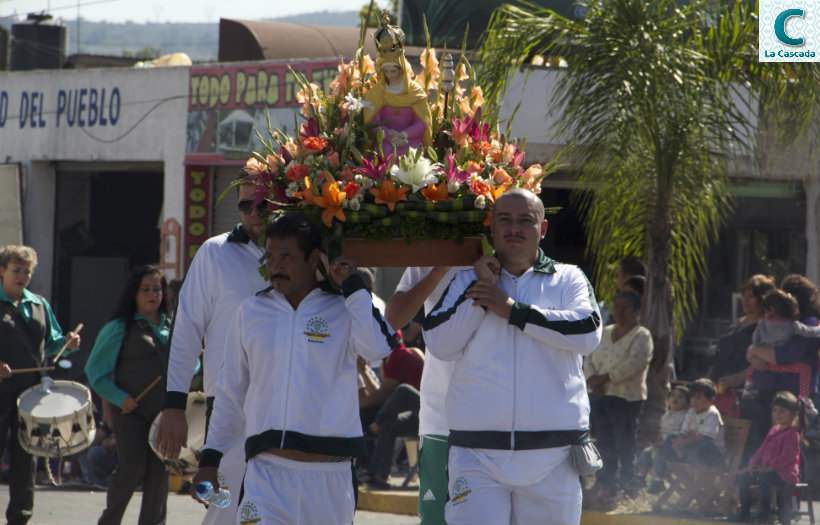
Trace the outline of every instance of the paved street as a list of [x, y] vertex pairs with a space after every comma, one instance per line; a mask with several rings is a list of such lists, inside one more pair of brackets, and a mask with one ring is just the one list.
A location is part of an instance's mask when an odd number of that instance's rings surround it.
[[[58, 488], [38, 485], [36, 490], [34, 516], [28, 525], [64, 525], [95, 524], [105, 504], [105, 492], [67, 488]], [[170, 494], [168, 500], [168, 508], [167, 521], [168, 525], [200, 525], [206, 509], [187, 496]], [[396, 525], [418, 524], [418, 520], [415, 516], [359, 511], [355, 515], [354, 524], [369, 525], [383, 524]], [[141, 493], [137, 492], [129, 505], [123, 520], [123, 525], [136, 524], [141, 500]], [[8, 503], [8, 486], [0, 483], [0, 515], [4, 515], [5, 509]]]

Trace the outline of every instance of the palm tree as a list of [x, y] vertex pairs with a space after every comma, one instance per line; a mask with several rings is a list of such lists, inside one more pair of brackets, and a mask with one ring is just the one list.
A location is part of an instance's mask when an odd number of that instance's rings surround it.
[[633, 253], [646, 259], [649, 271], [643, 321], [655, 338], [654, 370], [669, 362], [673, 338], [682, 334], [686, 322], [696, 310], [695, 284], [706, 273], [706, 253], [732, 208], [727, 189], [727, 174], [732, 162], [753, 160], [758, 143], [758, 122], [788, 131], [777, 135], [787, 141], [795, 138], [811, 120], [820, 88], [818, 64], [758, 63], [755, 5], [742, 1], [734, 3], [706, 0], [677, 3], [673, 0], [610, 0], [591, 2], [583, 19], [569, 20], [536, 5], [502, 6], [494, 14], [479, 50], [477, 76], [486, 87], [486, 100], [497, 108], [507, 84], [518, 68], [510, 66], [510, 57], [522, 57], [520, 64], [536, 55], [560, 56], [565, 67], [551, 106], [560, 113], [558, 131], [577, 164], [580, 187], [593, 190], [573, 192], [584, 215], [589, 252], [595, 263], [595, 287], [604, 298], [614, 292], [614, 265], [625, 256]]

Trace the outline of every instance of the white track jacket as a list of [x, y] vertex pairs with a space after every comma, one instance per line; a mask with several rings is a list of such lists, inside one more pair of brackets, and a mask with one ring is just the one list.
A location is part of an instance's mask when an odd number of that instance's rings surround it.
[[394, 331], [374, 306], [361, 278], [354, 274], [343, 283], [344, 296], [325, 287], [312, 290], [294, 310], [285, 297], [271, 288], [257, 294], [240, 304], [226, 338], [227, 350], [219, 380], [207, 438], [199, 466], [217, 466], [221, 456], [240, 433], [245, 439], [246, 460], [272, 447], [341, 456], [356, 456], [365, 451], [358, 406], [356, 355], [369, 360], [380, 360], [388, 355], [397, 342]]
[[464, 293], [477, 278], [473, 269], [465, 270], [456, 275], [438, 305], [427, 317], [424, 324], [424, 337], [430, 352], [442, 360], [456, 361], [446, 400], [447, 419], [451, 430], [480, 431], [542, 431], [587, 429], [589, 425], [589, 405], [581, 358], [591, 352], [598, 346], [602, 333], [600, 318], [592, 288], [583, 272], [574, 266], [553, 262], [539, 248], [539, 255], [534, 265], [518, 278], [501, 269], [498, 285], [516, 301], [509, 319], [503, 319], [466, 299]]
[[204, 390], [207, 396], [214, 396], [215, 390], [225, 351], [224, 339], [239, 304], [268, 285], [258, 271], [265, 251], [249, 238], [240, 225], [231, 232], [210, 238], [198, 250], [188, 271], [181, 289], [172, 327], [165, 406], [185, 409], [187, 396], [194, 373], [197, 359], [205, 343], [204, 372]]

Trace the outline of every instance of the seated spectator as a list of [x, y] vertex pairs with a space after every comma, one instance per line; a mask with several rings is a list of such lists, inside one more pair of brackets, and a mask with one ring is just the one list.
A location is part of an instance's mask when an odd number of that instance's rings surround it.
[[386, 489], [390, 488], [388, 481], [391, 468], [396, 438], [406, 436], [418, 436], [419, 422], [418, 415], [420, 407], [420, 395], [419, 390], [408, 384], [403, 383], [396, 388], [377, 414], [374, 421], [370, 426], [371, 431], [378, 436], [375, 443], [373, 455], [370, 459], [368, 469], [368, 482], [371, 487], [379, 489]]
[[[77, 458], [81, 471], [86, 483], [100, 489], [107, 489], [111, 475], [118, 462], [116, 447], [116, 440], [112, 428], [111, 406], [107, 401], [101, 400], [103, 418], [95, 417], [97, 424], [97, 432], [90, 448], [79, 454]], [[95, 416], [100, 412], [95, 410]]]
[[751, 522], [752, 484], [759, 486], [758, 500], [759, 504], [757, 523], [770, 523], [771, 488], [799, 482], [800, 444], [800, 435], [806, 428], [805, 407], [792, 393], [783, 391], [776, 394], [772, 402], [771, 411], [772, 426], [763, 443], [753, 455], [748, 466], [739, 473], [738, 482], [740, 509], [728, 520], [739, 522]]
[[396, 334], [401, 342], [385, 360], [382, 370], [381, 382], [376, 391], [368, 395], [360, 400], [360, 416], [365, 433], [369, 432], [369, 427], [379, 410], [398, 386], [403, 383], [409, 384], [418, 390], [420, 386], [421, 377], [424, 361], [423, 354], [417, 353], [405, 346], [401, 337], [401, 331], [397, 329]]
[[[652, 494], [660, 493], [665, 489], [663, 478], [666, 473], [666, 468], [664, 454], [664, 444], [671, 441], [682, 432], [684, 423], [690, 406], [690, 393], [688, 388], [684, 386], [675, 386], [668, 396], [667, 410], [661, 419], [661, 431], [662, 441], [646, 449], [640, 456], [644, 457], [644, 453], [649, 452], [649, 458], [638, 462], [642, 464], [644, 472], [651, 466], [654, 472], [654, 478], [647, 491]], [[638, 476], [642, 474], [641, 470], [638, 470]]]
[[[808, 326], [796, 320], [799, 314], [798, 302], [789, 294], [779, 289], [768, 292], [763, 299], [763, 304], [765, 316], [758, 324], [752, 338], [752, 345], [756, 347], [765, 346], [777, 346], [785, 343], [794, 336], [811, 337], [820, 337], [820, 326]], [[775, 372], [789, 372], [798, 374], [799, 397], [808, 398], [810, 394], [811, 367], [805, 363], [779, 364], [769, 364], [767, 370]], [[750, 366], [744, 386], [743, 395], [750, 396], [753, 388], [753, 370]]]
[[689, 386], [692, 406], [687, 412], [681, 433], [670, 441], [671, 451], [667, 447], [663, 454], [666, 459], [675, 459], [690, 463], [706, 465], [720, 465], [723, 461], [725, 451], [724, 432], [724, 425], [720, 413], [714, 404], [716, 390], [712, 381], [707, 378], [699, 378]]

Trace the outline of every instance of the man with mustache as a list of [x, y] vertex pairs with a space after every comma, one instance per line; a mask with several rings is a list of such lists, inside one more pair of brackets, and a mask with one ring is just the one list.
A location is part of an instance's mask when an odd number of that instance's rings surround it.
[[575, 266], [558, 263], [546, 257], [538, 245], [547, 228], [542, 201], [534, 194], [524, 189], [512, 189], [499, 196], [493, 208], [491, 228], [496, 255], [480, 257], [472, 269], [457, 274], [434, 311], [425, 318], [424, 335], [430, 352], [440, 359], [455, 362], [445, 403], [449, 432], [449, 500], [444, 511], [448, 525], [475, 523], [579, 523], [581, 513], [581, 489], [579, 477], [570, 464], [570, 446], [588, 442], [589, 405], [581, 358], [596, 349], [601, 337], [600, 318], [592, 288], [584, 274]]
[[351, 460], [365, 451], [358, 411], [357, 354], [369, 360], [381, 360], [398, 343], [394, 332], [375, 307], [353, 260], [340, 256], [328, 267], [331, 280], [341, 284], [341, 291], [334, 290], [327, 280], [318, 283], [315, 273], [322, 259], [320, 230], [313, 222], [299, 214], [285, 214], [266, 228], [265, 259], [271, 286], [240, 304], [226, 336], [227, 351], [219, 379], [209, 431], [194, 484], [209, 480], [218, 489], [217, 469], [224, 451], [239, 435], [243, 438], [247, 467], [243, 484], [244, 496], [237, 489], [232, 496], [241, 500], [236, 522], [275, 524], [313, 523], [330, 524], [352, 524], [355, 502]]
[[[259, 261], [264, 253], [258, 242], [263, 230], [262, 214], [267, 202], [256, 202], [255, 194], [256, 180], [243, 173], [239, 177], [244, 182], [237, 187], [237, 205], [241, 220], [232, 231], [208, 239], [198, 250], [187, 273], [179, 294], [170, 337], [170, 351], [167, 375], [167, 389], [155, 443], [159, 451], [168, 459], [177, 459], [182, 446], [186, 444], [188, 428], [185, 416], [187, 397], [204, 341], [204, 390], [208, 398], [208, 407], [212, 407], [217, 381], [225, 354], [233, 351], [224, 344], [224, 338], [237, 307], [243, 301], [265, 287], [267, 282], [258, 273]], [[241, 439], [235, 439], [221, 464], [220, 474], [222, 485], [238, 493], [245, 470], [244, 452]], [[233, 523], [237, 509], [236, 502], [223, 509], [211, 504], [202, 524]]]

